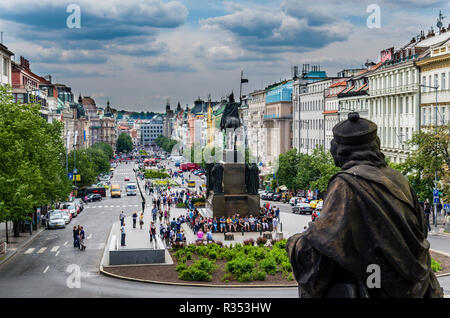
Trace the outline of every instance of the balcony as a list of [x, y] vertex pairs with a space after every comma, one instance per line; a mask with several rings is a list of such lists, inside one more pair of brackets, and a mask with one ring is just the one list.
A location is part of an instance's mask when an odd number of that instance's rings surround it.
[[292, 114], [288, 115], [286, 115], [282, 116], [273, 114], [274, 115], [264, 115], [264, 120], [284, 120], [291, 119], [293, 118]]

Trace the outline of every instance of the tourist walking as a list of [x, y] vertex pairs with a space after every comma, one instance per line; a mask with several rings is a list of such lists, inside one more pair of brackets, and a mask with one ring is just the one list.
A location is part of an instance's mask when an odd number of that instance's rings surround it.
[[154, 222], [151, 222], [149, 233], [150, 235], [150, 242], [153, 242], [151, 241], [156, 240], [156, 226]]
[[144, 215], [142, 211], [139, 217], [139, 222], [141, 231], [143, 228], [144, 220], [143, 222]]
[[73, 234], [74, 244], [74, 248], [79, 248], [80, 246], [78, 236], [78, 230], [77, 226], [74, 226], [73, 229]]
[[79, 232], [79, 238], [80, 250], [84, 250], [86, 249], [86, 245], [84, 243], [85, 236], [85, 232], [83, 226], [81, 226]]
[[125, 222], [123, 222], [121, 228], [121, 246], [126, 246], [125, 241], [126, 237], [125, 226]]
[[132, 216], [133, 220], [133, 228], [136, 228], [137, 219], [138, 215], [137, 212], [134, 212]]
[[119, 216], [120, 221], [121, 223], [121, 227], [124, 223], [125, 215], [123, 211], [122, 210]]

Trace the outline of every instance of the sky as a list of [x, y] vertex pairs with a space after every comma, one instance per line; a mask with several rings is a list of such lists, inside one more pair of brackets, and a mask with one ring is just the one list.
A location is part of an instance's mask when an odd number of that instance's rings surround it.
[[[438, 0], [348, 0], [270, 0], [227, 1], [215, 0], [69, 0], [0, 0], [0, 29], [3, 33], [3, 44], [15, 53], [16, 62], [22, 55], [30, 61], [31, 70], [41, 76], [52, 74], [53, 82], [63, 83], [71, 87], [74, 94], [93, 97], [99, 105], [105, 105], [108, 99], [114, 108], [135, 111], [163, 112], [168, 98], [173, 109], [179, 101], [184, 108], [199, 97], [206, 100], [209, 93], [214, 101], [234, 91], [238, 95], [241, 70], [249, 81], [243, 88], [244, 94], [291, 77], [291, 67], [304, 64], [319, 65], [330, 76], [334, 76], [342, 69], [360, 67], [367, 61], [379, 62], [380, 51], [393, 46], [397, 48], [406, 44], [422, 30], [426, 31], [435, 26], [439, 11], [450, 15], [450, 2]], [[71, 3], [80, 7], [80, 28], [69, 28], [67, 22], [73, 12], [67, 8]], [[380, 8], [380, 28], [367, 27], [367, 19], [374, 12], [367, 9], [372, 3]], [[443, 20], [446, 27], [450, 22], [450, 17]]]

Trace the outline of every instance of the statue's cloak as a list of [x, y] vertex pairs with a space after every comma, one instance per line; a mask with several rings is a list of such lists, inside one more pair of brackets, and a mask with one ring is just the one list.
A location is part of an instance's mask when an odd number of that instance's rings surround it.
[[[424, 213], [413, 190], [404, 176], [389, 167], [378, 168], [365, 161], [363, 165], [356, 165], [347, 170], [338, 173], [330, 180], [328, 191], [320, 217], [303, 233], [290, 237], [286, 248], [289, 254], [295, 277], [299, 284], [300, 297], [325, 297], [332, 285], [338, 283], [355, 283], [361, 297], [443, 297], [437, 280], [431, 268], [430, 245], [427, 239], [427, 228]], [[366, 271], [371, 263], [380, 266], [381, 275], [380, 288], [367, 288], [366, 280], [374, 271]]]

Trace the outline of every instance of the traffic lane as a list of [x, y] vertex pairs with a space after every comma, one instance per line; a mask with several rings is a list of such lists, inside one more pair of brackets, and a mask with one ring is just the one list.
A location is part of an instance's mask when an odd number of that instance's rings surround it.
[[446, 236], [445, 234], [437, 235], [429, 233], [428, 237], [427, 238], [430, 243], [431, 249], [437, 250], [445, 253], [450, 254], [450, 236]]

